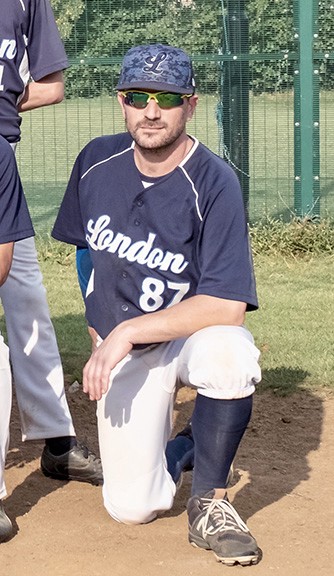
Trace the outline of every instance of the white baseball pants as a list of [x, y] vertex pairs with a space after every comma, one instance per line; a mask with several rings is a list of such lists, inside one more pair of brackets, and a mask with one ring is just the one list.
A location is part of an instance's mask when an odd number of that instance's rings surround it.
[[105, 508], [113, 518], [123, 523], [145, 523], [154, 519], [158, 512], [171, 509], [175, 492], [175, 485], [166, 467], [165, 448], [171, 433], [173, 407], [176, 384], [188, 385], [197, 389], [200, 394], [216, 399], [233, 399], [247, 397], [254, 392], [255, 384], [260, 381], [259, 352], [255, 346], [251, 335], [244, 327], [214, 326], [199, 331], [189, 338], [151, 346], [143, 350], [134, 350], [112, 371], [109, 390], [97, 404], [99, 439], [104, 478], [103, 495]]
[[62, 436], [75, 435], [74, 429], [65, 394], [63, 372], [55, 334], [51, 320], [46, 295], [33, 238], [29, 238], [15, 243], [12, 266], [7, 280], [0, 288], [0, 296], [5, 314], [8, 342], [18, 405], [20, 411], [22, 435], [23, 440], [41, 439]]
[[0, 499], [4, 498], [7, 495], [5, 486], [4, 477], [5, 462], [9, 440], [9, 428], [11, 408], [12, 392], [11, 372], [9, 362], [9, 353], [8, 348], [4, 342], [0, 333]]

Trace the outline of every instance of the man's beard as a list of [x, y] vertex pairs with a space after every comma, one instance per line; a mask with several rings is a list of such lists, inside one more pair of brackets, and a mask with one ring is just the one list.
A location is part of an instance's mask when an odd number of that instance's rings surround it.
[[143, 150], [159, 153], [164, 152], [173, 146], [174, 144], [184, 132], [184, 126], [180, 125], [170, 132], [164, 133], [159, 135], [159, 131], [152, 134], [141, 134], [140, 132], [146, 128], [151, 128], [156, 126], [163, 129], [167, 125], [153, 122], [138, 123], [133, 129], [127, 128], [137, 146]]

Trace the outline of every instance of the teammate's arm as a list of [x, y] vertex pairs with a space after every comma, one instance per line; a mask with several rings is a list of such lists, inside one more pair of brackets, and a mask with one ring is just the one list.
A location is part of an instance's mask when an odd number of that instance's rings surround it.
[[4, 283], [7, 278], [11, 266], [14, 244], [13, 242], [5, 243], [5, 244], [0, 244], [0, 286]]
[[62, 70], [52, 73], [37, 81], [31, 81], [27, 86], [24, 94], [18, 105], [18, 110], [20, 113], [41, 107], [60, 103], [64, 97], [64, 78]]
[[135, 344], [148, 344], [168, 341], [189, 336], [203, 328], [215, 325], [226, 325], [239, 326], [243, 324], [246, 310], [246, 303], [204, 295], [196, 295], [168, 308], [152, 313], [146, 314], [124, 322], [118, 325], [92, 354], [83, 371], [83, 391], [89, 394], [90, 399], [97, 400], [108, 390], [110, 372], [131, 350]]

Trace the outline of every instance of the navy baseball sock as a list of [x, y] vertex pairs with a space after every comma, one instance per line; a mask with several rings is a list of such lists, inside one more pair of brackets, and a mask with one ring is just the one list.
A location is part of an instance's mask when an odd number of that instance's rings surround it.
[[237, 451], [240, 442], [250, 420], [252, 408], [252, 396], [240, 399], [228, 400], [213, 399], [197, 394], [194, 411], [192, 418], [192, 428], [195, 449], [192, 494], [202, 495], [215, 488], [226, 488], [230, 468]]
[[52, 455], [58, 456], [64, 454], [70, 450], [76, 445], [77, 445], [77, 441], [75, 436], [66, 436], [62, 437], [50, 438], [45, 439], [45, 443], [48, 447]]
[[183, 471], [190, 470], [193, 468], [194, 458], [194, 443], [192, 437], [188, 435], [184, 435], [180, 434], [168, 442], [165, 453], [167, 460], [167, 467], [176, 485]]

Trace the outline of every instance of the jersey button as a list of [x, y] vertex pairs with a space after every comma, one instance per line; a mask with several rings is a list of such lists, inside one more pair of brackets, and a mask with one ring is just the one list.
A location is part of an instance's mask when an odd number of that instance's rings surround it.
[[127, 272], [123, 271], [122, 273], [122, 277], [125, 278], [127, 278], [128, 275]]
[[140, 224], [140, 220], [139, 219], [135, 219], [134, 224], [137, 226], [141, 225]]
[[129, 305], [123, 304], [121, 307], [124, 312], [128, 311], [129, 307], [127, 306]]
[[143, 205], [143, 200], [138, 200], [137, 202], [137, 206], [140, 207]]

